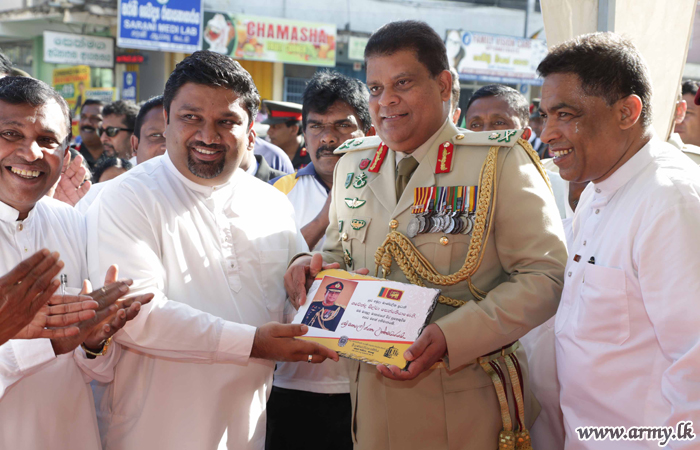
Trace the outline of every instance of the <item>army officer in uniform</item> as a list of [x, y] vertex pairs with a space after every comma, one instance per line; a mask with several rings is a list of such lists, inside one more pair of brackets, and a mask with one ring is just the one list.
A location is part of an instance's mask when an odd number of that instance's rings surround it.
[[372, 34], [365, 51], [371, 118], [379, 136], [349, 140], [335, 151], [346, 153], [337, 164], [325, 245], [318, 255], [298, 254], [285, 275], [285, 285], [292, 303], [306, 302], [306, 288], [324, 263], [337, 263], [349, 270], [367, 267], [372, 274], [392, 280], [440, 288], [443, 293], [431, 321], [417, 341], [404, 354], [411, 363], [406, 370], [354, 362], [350, 373], [355, 449], [366, 450], [382, 448], [460, 450], [530, 447], [528, 431], [539, 409], [528, 388], [527, 360], [517, 339], [555, 314], [562, 289], [566, 256], [563, 230], [546, 175], [533, 149], [521, 137], [522, 131], [508, 130], [473, 133], [456, 128], [449, 120], [451, 78], [444, 44], [436, 32], [423, 22], [402, 21], [387, 24]]
[[326, 291], [324, 298], [321, 302], [313, 302], [310, 306], [302, 322], [310, 326], [330, 331], [335, 331], [344, 312], [344, 308], [340, 305], [336, 305], [335, 302], [340, 295], [344, 287], [341, 281], [337, 281], [326, 286]]

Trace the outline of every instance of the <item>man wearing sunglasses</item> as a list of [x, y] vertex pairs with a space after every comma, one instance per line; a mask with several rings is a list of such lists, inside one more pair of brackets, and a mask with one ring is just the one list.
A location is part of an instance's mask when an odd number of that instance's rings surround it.
[[133, 133], [136, 117], [139, 111], [138, 106], [131, 102], [119, 100], [105, 106], [103, 110], [103, 122], [101, 126], [98, 130], [104, 149], [105, 156], [114, 156], [126, 159], [131, 159], [133, 155], [131, 143], [131, 137]]

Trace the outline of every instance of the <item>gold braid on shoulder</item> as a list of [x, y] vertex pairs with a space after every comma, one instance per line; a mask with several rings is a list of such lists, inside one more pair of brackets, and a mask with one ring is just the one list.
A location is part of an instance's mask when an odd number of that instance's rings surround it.
[[[474, 227], [465, 262], [459, 271], [450, 275], [441, 275], [417, 249], [407, 236], [397, 231], [391, 231], [383, 243], [375, 252], [375, 276], [379, 276], [379, 269], [382, 269], [382, 279], [390, 276], [393, 259], [411, 284], [425, 287], [425, 281], [440, 286], [451, 286], [467, 280], [469, 289], [476, 300], [483, 300], [487, 293], [472, 284], [471, 278], [478, 269], [483, 259], [483, 250], [486, 246], [491, 230], [496, 204], [497, 191], [496, 187], [498, 146], [491, 146], [482, 166], [479, 177], [479, 185]], [[527, 140], [519, 139], [518, 143], [523, 147], [537, 168], [551, 191], [551, 184], [537, 154]], [[456, 308], [465, 305], [466, 301], [440, 295], [439, 302]]]

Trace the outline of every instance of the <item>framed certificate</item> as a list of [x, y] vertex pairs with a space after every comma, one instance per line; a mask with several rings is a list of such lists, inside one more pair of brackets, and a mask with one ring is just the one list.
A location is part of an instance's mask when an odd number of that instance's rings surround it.
[[308, 334], [300, 338], [317, 342], [335, 351], [341, 356], [373, 364], [395, 365], [404, 369], [408, 364], [402, 355], [418, 337], [429, 321], [440, 294], [440, 290], [349, 273], [341, 270], [328, 270], [319, 273], [308, 293], [306, 302], [297, 312], [292, 323], [302, 323], [309, 326]]

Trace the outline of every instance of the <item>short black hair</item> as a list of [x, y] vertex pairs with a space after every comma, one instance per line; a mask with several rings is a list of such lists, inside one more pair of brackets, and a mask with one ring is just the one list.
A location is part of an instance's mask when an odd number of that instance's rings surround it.
[[186, 83], [194, 83], [214, 87], [223, 87], [231, 90], [238, 95], [249, 115], [249, 126], [253, 123], [260, 107], [260, 96], [251, 75], [236, 61], [227, 56], [206, 50], [193, 53], [178, 64], [167, 80], [163, 96], [164, 100], [164, 107], [169, 119], [170, 114], [170, 106], [179, 89]]
[[686, 80], [682, 82], [681, 89], [681, 95], [691, 94], [693, 96], [697, 94], [698, 88], [698, 84], [696, 81], [692, 80]]
[[573, 74], [579, 77], [584, 92], [588, 95], [603, 98], [609, 107], [619, 100], [633, 94], [639, 96], [643, 105], [640, 117], [642, 125], [646, 127], [651, 124], [652, 116], [651, 106], [652, 88], [648, 67], [640, 53], [630, 40], [612, 32], [599, 32], [579, 36], [552, 48], [537, 68], [538, 73], [545, 78], [552, 74]]
[[139, 107], [131, 101], [118, 100], [105, 106], [102, 112], [103, 117], [113, 115], [124, 116], [124, 124], [126, 128], [134, 130], [136, 118], [139, 112]]
[[132, 168], [132, 164], [126, 159], [113, 156], [111, 157], [103, 157], [99, 158], [94, 167], [92, 179], [95, 183], [99, 182], [102, 175], [106, 170], [112, 167], [123, 168], [128, 171]]
[[96, 105], [103, 106], [105, 105], [103, 101], [96, 99], [91, 99], [89, 98], [85, 100], [82, 106], [82, 108], [83, 108], [90, 105]]
[[523, 127], [529, 126], [529, 103], [525, 97], [518, 91], [508, 86], [497, 84], [491, 84], [483, 87], [477, 90], [471, 97], [468, 102], [466, 110], [467, 112], [472, 104], [478, 99], [490, 97], [496, 97], [505, 100], [516, 113]]
[[144, 119], [147, 114], [153, 109], [159, 107], [163, 107], [163, 96], [159, 95], [151, 98], [142, 104], [139, 111], [138, 115], [136, 117], [134, 128], [134, 134], [137, 139], [141, 140], [140, 134]]
[[0, 53], [0, 75], [8, 75], [10, 74], [13, 67], [13, 64], [7, 56], [2, 53]]
[[455, 68], [452, 67], [449, 69], [452, 76], [451, 102], [451, 114], [455, 114], [454, 113], [459, 105], [459, 103], [461, 92], [461, 86], [459, 76], [459, 74]]
[[366, 46], [364, 54], [365, 61], [374, 56], [389, 56], [403, 50], [411, 50], [415, 52], [417, 58], [428, 70], [433, 78], [450, 68], [444, 43], [438, 34], [426, 22], [409, 20], [391, 22], [381, 27], [372, 34]]
[[335, 71], [319, 71], [314, 74], [307, 84], [302, 99], [302, 123], [305, 131], [309, 112], [314, 112], [320, 114], [325, 114], [329, 108], [337, 101], [341, 101], [347, 104], [354, 110], [355, 114], [360, 121], [360, 127], [365, 134], [371, 129], [371, 120], [368, 103], [369, 94], [365, 85], [357, 79], [351, 78]]
[[70, 108], [64, 98], [50, 86], [44, 82], [33, 78], [25, 77], [5, 77], [0, 80], [0, 100], [13, 105], [28, 104], [34, 107], [41, 106], [53, 100], [58, 104], [64, 114], [65, 124], [67, 130], [67, 134], [62, 145], [64, 149], [67, 147], [72, 139], [72, 120]]

